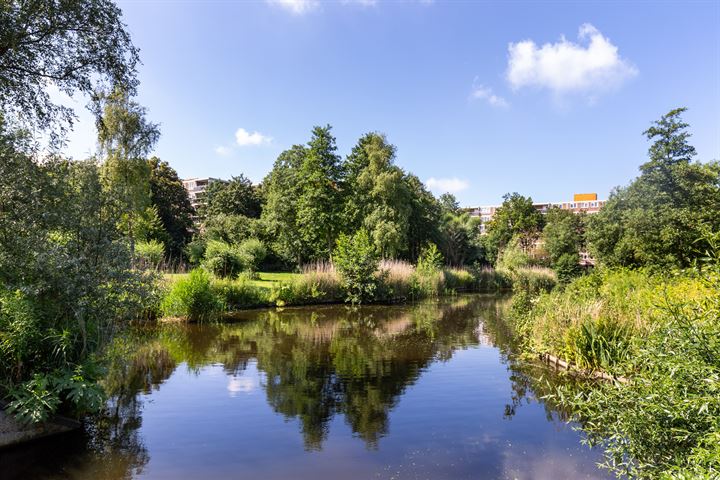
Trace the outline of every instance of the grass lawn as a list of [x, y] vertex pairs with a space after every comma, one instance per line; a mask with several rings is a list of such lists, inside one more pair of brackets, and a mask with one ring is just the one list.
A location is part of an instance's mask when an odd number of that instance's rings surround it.
[[[258, 272], [258, 278], [250, 281], [249, 283], [255, 286], [263, 288], [271, 288], [272, 284], [278, 282], [289, 281], [301, 274], [286, 272]], [[186, 276], [186, 273], [179, 273], [175, 274], [171, 273], [164, 274], [164, 278], [168, 280], [172, 283]]]

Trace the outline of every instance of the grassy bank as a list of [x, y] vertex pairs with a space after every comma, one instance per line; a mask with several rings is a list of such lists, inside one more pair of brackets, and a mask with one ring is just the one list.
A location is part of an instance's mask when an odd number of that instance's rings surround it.
[[526, 352], [553, 354], [583, 369], [606, 371], [630, 379], [625, 383], [615, 382], [593, 383], [581, 387], [558, 388], [552, 399], [574, 412], [592, 443], [604, 446], [606, 453], [605, 466], [617, 474], [638, 478], [720, 478], [720, 268], [716, 259], [699, 269], [662, 274], [626, 269], [601, 270], [571, 282], [567, 287], [535, 296], [521, 293], [514, 297], [509, 315], [510, 323]]
[[[186, 318], [195, 321], [209, 319], [235, 310], [258, 307], [344, 303], [347, 298], [347, 292], [336, 269], [330, 263], [319, 263], [305, 267], [301, 273], [259, 273], [251, 277], [242, 275], [234, 279], [220, 279], [200, 268], [187, 274], [173, 274], [165, 276], [165, 292], [158, 308], [161, 316]], [[429, 271], [420, 271], [409, 263], [398, 261], [383, 261], [376, 274], [377, 288], [370, 303], [395, 303], [466, 292], [476, 292], [489, 293], [509, 290], [515, 275], [490, 269], [479, 269], [441, 268]], [[529, 271], [528, 275], [537, 276], [537, 271]], [[549, 273], [543, 273], [550, 278], [555, 278]]]

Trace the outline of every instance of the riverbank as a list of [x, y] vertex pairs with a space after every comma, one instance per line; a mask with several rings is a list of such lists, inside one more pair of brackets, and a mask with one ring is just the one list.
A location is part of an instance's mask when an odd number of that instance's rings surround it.
[[549, 398], [572, 411], [593, 444], [602, 445], [606, 451], [606, 467], [615, 473], [641, 478], [717, 478], [720, 471], [720, 270], [716, 259], [699, 269], [662, 274], [648, 270], [602, 269], [575, 280], [564, 288], [534, 296], [519, 292], [509, 306], [508, 322], [526, 354], [550, 356], [575, 369], [587, 372], [589, 377], [621, 378], [625, 380], [559, 387]]
[[[295, 274], [288, 273], [278, 274], [259, 273], [253, 276], [243, 276], [233, 279], [220, 279], [199, 268], [185, 275], [175, 275], [165, 278], [162, 297], [157, 308], [160, 318], [181, 318], [193, 321], [200, 321], [241, 310], [261, 307], [314, 305], [347, 303], [348, 295], [339, 274], [332, 267], [324, 266]], [[522, 269], [512, 272], [489, 269], [474, 269], [442, 268], [428, 272], [420, 272], [412, 265], [399, 262], [385, 262], [376, 273], [376, 286], [373, 297], [365, 303], [389, 304], [457, 294], [461, 292], [490, 293], [511, 291], [513, 283], [531, 284], [533, 289], [539, 288], [550, 289], [555, 285], [555, 275], [547, 269]]]

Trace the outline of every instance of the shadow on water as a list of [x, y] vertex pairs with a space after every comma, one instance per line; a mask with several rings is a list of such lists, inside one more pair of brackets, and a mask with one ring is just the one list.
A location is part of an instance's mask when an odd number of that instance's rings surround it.
[[[334, 420], [342, 418], [354, 436], [363, 442], [368, 452], [379, 451], [382, 438], [392, 435], [388, 418], [405, 394], [433, 364], [448, 363], [459, 350], [493, 346], [510, 382], [510, 391], [494, 415], [510, 421], [522, 406], [533, 402], [557, 379], [542, 367], [517, 362], [511, 334], [501, 319], [505, 298], [486, 296], [462, 296], [452, 299], [401, 306], [369, 306], [353, 309], [343, 306], [248, 311], [238, 314], [233, 322], [196, 325], [166, 324], [138, 330], [117, 342], [113, 349], [105, 388], [112, 394], [105, 414], [87, 422], [84, 431], [0, 452], [0, 468], [5, 479], [34, 478], [118, 479], [144, 476], [154, 452], [143, 437], [143, 416], [148, 402], [152, 402], [168, 380], [183, 371], [199, 379], [220, 368], [229, 379], [228, 392], [243, 392], [243, 380], [250, 369], [255, 371], [267, 405], [288, 422], [296, 423], [306, 452], [320, 452], [335, 441], [330, 430], [339, 428]], [[565, 415], [544, 403], [547, 420], [562, 423]], [[209, 411], [204, 414], [222, 418], [223, 411]], [[500, 459], [487, 459], [494, 469]], [[285, 474], [294, 472], [289, 459]], [[273, 449], [273, 445], [260, 445], [256, 448]], [[199, 465], [195, 474], [203, 475]]]

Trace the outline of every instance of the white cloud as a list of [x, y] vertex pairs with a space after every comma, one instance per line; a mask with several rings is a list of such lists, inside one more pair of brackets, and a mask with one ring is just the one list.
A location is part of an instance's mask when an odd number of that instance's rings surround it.
[[508, 81], [514, 89], [531, 86], [549, 89], [557, 94], [568, 93], [585, 93], [593, 95], [601, 91], [619, 87], [624, 81], [638, 74], [637, 68], [618, 54], [618, 47], [612, 44], [609, 39], [593, 26], [586, 23], [579, 28], [578, 43], [567, 41], [563, 36], [556, 44], [546, 43], [539, 48], [532, 39], [509, 44], [509, 57], [506, 75]]
[[372, 7], [377, 6], [378, 2], [378, 0], [342, 0], [343, 5], [344, 4], [354, 4], [359, 5], [365, 7]]
[[236, 397], [240, 393], [250, 393], [257, 389], [260, 383], [256, 379], [243, 376], [239, 377], [234, 377], [229, 377], [228, 385], [226, 386], [228, 392], [231, 397]]
[[214, 150], [217, 155], [222, 156], [228, 156], [232, 153], [232, 149], [231, 147], [223, 146], [217, 146]]
[[504, 98], [494, 94], [491, 88], [481, 85], [475, 85], [470, 95], [470, 98], [476, 100], [483, 100], [487, 102], [490, 106], [504, 108], [509, 106], [509, 104]]
[[454, 178], [437, 178], [431, 177], [425, 182], [430, 190], [441, 193], [456, 193], [466, 189], [469, 187], [469, 183], [465, 180]]
[[254, 146], [271, 143], [272, 138], [264, 135], [256, 131], [251, 133], [243, 128], [239, 128], [235, 134], [236, 143], [240, 146]]
[[320, 2], [316, 0], [267, 0], [268, 3], [282, 8], [296, 15], [301, 15], [316, 9], [320, 6]]

